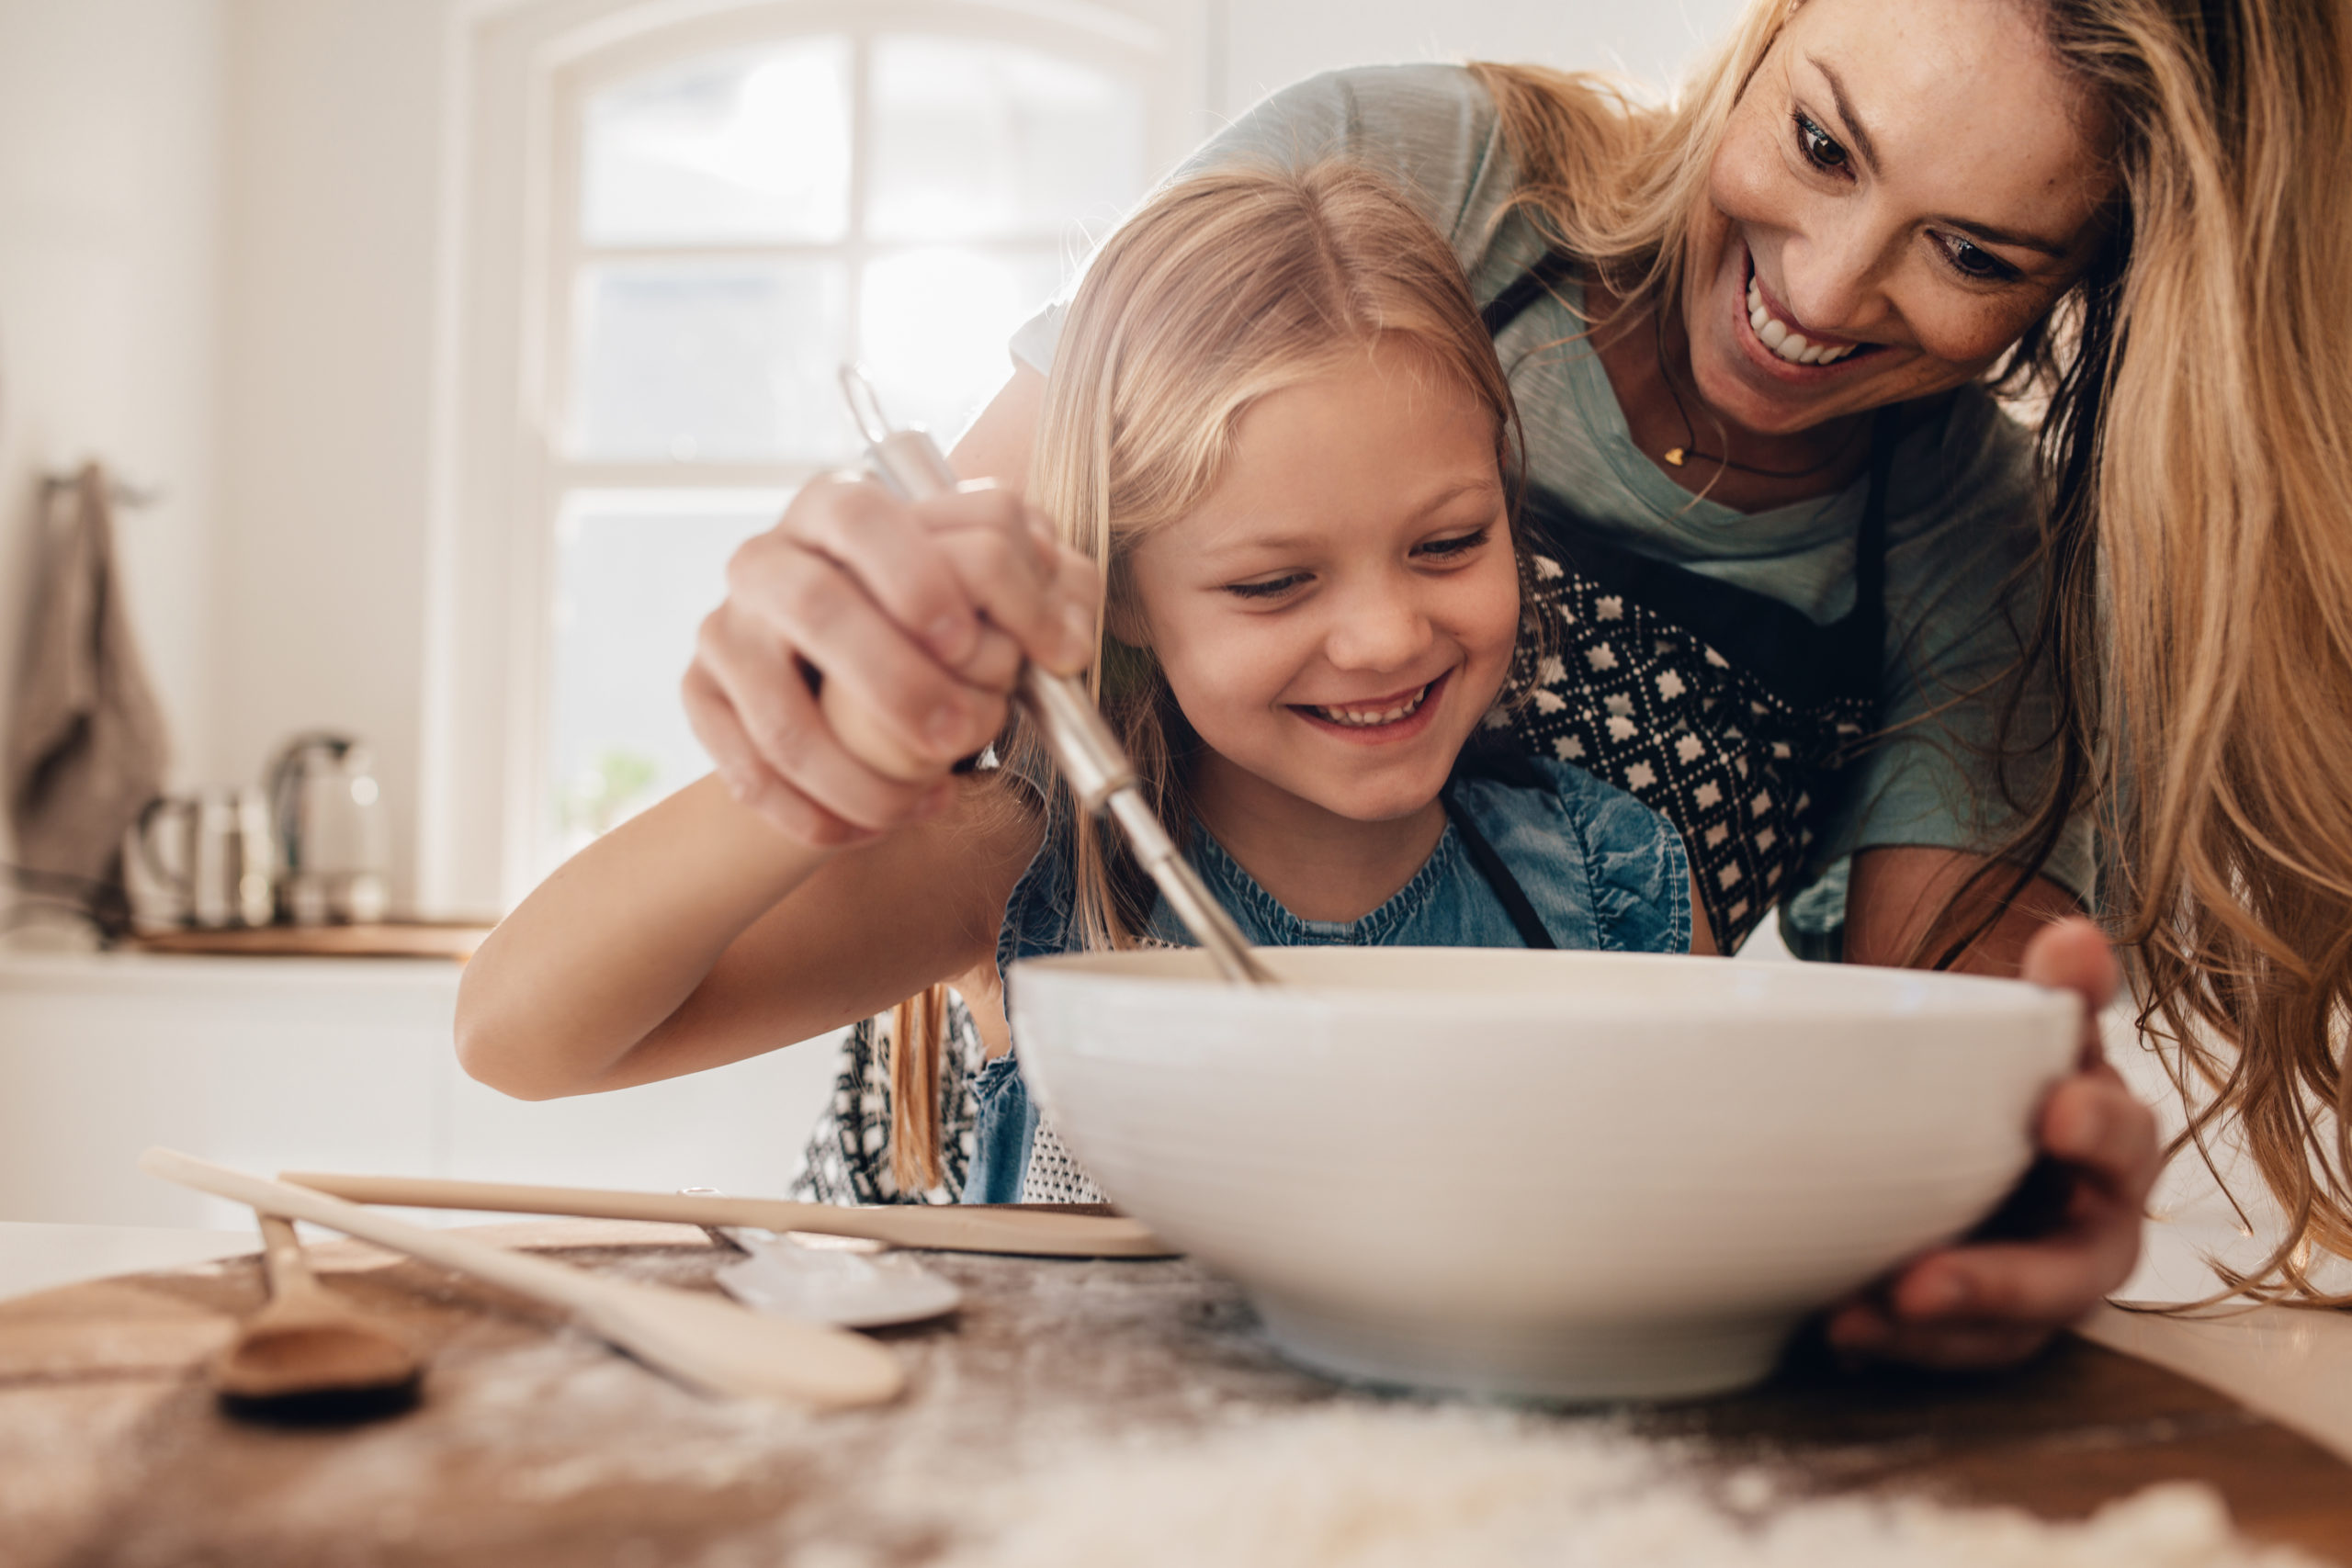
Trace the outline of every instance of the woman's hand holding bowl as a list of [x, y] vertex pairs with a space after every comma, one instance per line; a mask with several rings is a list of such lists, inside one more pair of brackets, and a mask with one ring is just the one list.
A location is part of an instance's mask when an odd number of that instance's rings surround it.
[[1919, 1258], [1889, 1280], [1833, 1309], [1826, 1328], [1831, 1347], [1849, 1355], [1951, 1369], [1990, 1368], [2022, 1361], [2124, 1282], [2136, 1264], [2145, 1203], [2162, 1162], [2154, 1118], [2103, 1057], [2098, 1017], [2119, 991], [2120, 973], [2105, 939], [2089, 920], [2073, 918], [2049, 926], [2033, 939], [2023, 956], [2023, 978], [2082, 995], [2086, 1010], [2079, 1070], [2051, 1090], [2039, 1113], [2036, 1133], [2041, 1160], [2031, 1180], [2053, 1176], [2063, 1195], [2041, 1233], [2019, 1238], [1969, 1240]]

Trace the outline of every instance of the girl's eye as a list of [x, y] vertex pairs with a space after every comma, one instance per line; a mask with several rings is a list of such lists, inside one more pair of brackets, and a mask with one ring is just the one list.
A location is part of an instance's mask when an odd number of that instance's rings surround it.
[[1799, 112], [1792, 116], [1797, 146], [1808, 162], [1826, 172], [1845, 173], [1849, 163], [1848, 151], [1805, 114]]
[[1237, 597], [1254, 600], [1278, 597], [1306, 581], [1305, 574], [1295, 573], [1275, 579], [1253, 582], [1232, 583], [1226, 585], [1225, 592]]
[[1418, 547], [1420, 554], [1441, 559], [1453, 558], [1469, 553], [1487, 542], [1491, 526], [1479, 528], [1469, 534], [1428, 541]]
[[2016, 268], [1972, 242], [1959, 236], [1946, 236], [1945, 250], [1951, 265], [1967, 278], [1984, 281], [2007, 281], [2018, 276]]

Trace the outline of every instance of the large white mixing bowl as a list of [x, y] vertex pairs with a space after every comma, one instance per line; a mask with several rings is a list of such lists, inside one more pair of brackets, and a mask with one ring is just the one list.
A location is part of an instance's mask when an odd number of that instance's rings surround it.
[[1063, 1140], [1110, 1197], [1168, 1239], [1244, 1285], [1279, 1348], [1297, 1360], [1342, 1376], [1484, 1393], [1571, 1400], [1690, 1395], [1759, 1379], [1803, 1315], [1983, 1217], [2027, 1166], [2036, 1103], [2074, 1060], [2080, 1019], [2075, 998], [2018, 983], [1893, 970], [1527, 950], [1306, 948], [1261, 951], [1285, 984], [1258, 990], [1221, 983], [1197, 951], [1095, 953], [1029, 961], [1012, 972], [1012, 1019], [1025, 1077]]

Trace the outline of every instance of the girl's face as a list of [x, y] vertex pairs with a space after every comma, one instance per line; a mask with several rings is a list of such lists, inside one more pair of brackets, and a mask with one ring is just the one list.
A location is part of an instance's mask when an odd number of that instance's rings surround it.
[[1182, 709], [1208, 749], [1198, 786], [1228, 799], [1237, 789], [1276, 809], [1284, 796], [1353, 821], [1388, 821], [1427, 807], [1437, 796], [1459, 750], [1496, 698], [1510, 665], [1519, 618], [1519, 588], [1488, 412], [1411, 345], [1389, 341], [1328, 376], [1265, 395], [1238, 423], [1238, 448], [1218, 484], [1189, 516], [1146, 535], [1130, 556], [1130, 599], [1112, 611], [1114, 635], [1154, 650]]
[[2068, 288], [2103, 238], [2101, 207], [2110, 190], [2105, 136], [2041, 37], [2037, 6], [1985, 0], [1806, 0], [1751, 78], [1710, 168], [1709, 196], [1691, 234], [1682, 303], [1696, 387], [1714, 411], [1737, 427], [1782, 434], [1863, 410], [1928, 395], [1974, 379]]

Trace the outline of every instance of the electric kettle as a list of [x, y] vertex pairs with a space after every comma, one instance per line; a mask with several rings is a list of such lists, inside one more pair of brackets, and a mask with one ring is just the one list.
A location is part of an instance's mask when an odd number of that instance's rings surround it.
[[334, 921], [371, 922], [384, 919], [388, 907], [389, 833], [370, 752], [363, 741], [322, 730], [298, 735], [286, 744], [267, 773], [268, 791], [278, 851], [278, 918], [297, 925], [318, 925]]

